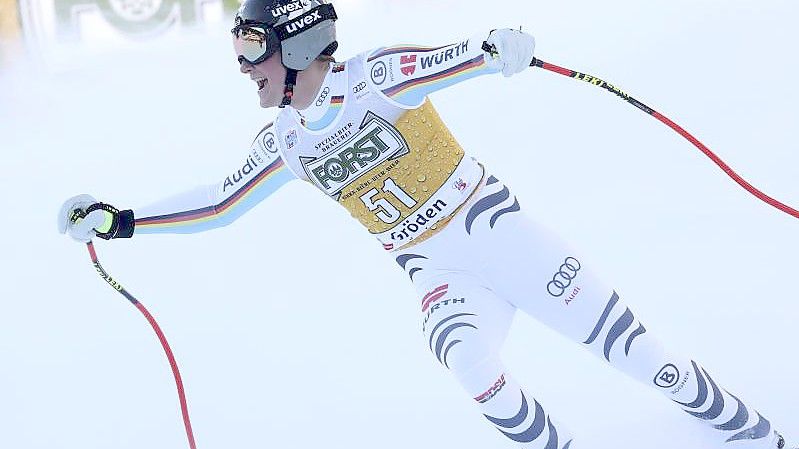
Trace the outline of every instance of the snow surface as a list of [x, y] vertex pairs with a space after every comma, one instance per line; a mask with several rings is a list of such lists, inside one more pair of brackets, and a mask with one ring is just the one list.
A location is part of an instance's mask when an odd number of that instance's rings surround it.
[[[227, 32], [227, 20], [197, 28], [169, 30], [143, 38], [48, 49], [26, 40], [28, 57], [8, 58], [0, 70], [0, 190], [4, 209], [0, 245], [0, 448], [186, 448], [172, 377], [158, 341], [141, 315], [97, 277], [83, 246], [55, 232], [56, 213], [64, 198], [84, 191], [119, 207], [136, 207], [201, 183], [216, 182], [241, 161], [253, 136], [276, 112], [259, 109], [255, 85], [238, 72]], [[416, 298], [405, 274], [342, 209], [305, 185], [292, 183], [228, 228], [189, 236], [150, 236], [96, 244], [103, 266], [150, 309], [166, 332], [182, 369], [199, 448], [510, 448], [423, 345]], [[787, 434], [799, 438], [796, 334], [799, 222], [750, 196], [679, 135], [605, 91], [543, 70], [532, 70], [513, 78], [482, 77], [433, 95], [433, 101], [463, 145], [512, 187], [529, 210], [593, 258], [648, 328], [675, 350], [703, 362], [723, 386], [745, 398]], [[752, 183], [791, 206], [799, 206], [797, 18], [799, 3], [790, 0], [546, 1], [341, 1], [337, 3], [341, 59], [375, 46], [398, 43], [441, 44], [492, 28], [522, 25], [536, 35], [540, 58], [607, 79], [691, 131]], [[645, 386], [639, 385], [526, 316], [519, 315], [503, 352], [512, 373], [578, 438], [572, 448], [723, 448], [716, 435]]]

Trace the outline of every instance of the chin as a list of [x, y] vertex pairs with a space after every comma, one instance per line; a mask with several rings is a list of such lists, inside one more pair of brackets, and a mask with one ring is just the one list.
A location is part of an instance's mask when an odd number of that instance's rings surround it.
[[279, 104], [274, 101], [265, 98], [261, 98], [263, 99], [260, 99], [260, 107], [266, 109], [270, 108], [275, 107]]

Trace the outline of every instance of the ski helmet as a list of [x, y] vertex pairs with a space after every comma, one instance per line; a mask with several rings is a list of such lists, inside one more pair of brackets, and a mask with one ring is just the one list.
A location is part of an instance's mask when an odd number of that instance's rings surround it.
[[[252, 64], [256, 64], [266, 59], [279, 50], [282, 52], [282, 63], [289, 70], [299, 71], [307, 69], [315, 59], [321, 55], [332, 55], [338, 46], [334, 22], [337, 18], [333, 5], [321, 0], [244, 0], [236, 14], [233, 31], [239, 61], [244, 60]], [[261, 39], [253, 39], [252, 33], [261, 33]]]

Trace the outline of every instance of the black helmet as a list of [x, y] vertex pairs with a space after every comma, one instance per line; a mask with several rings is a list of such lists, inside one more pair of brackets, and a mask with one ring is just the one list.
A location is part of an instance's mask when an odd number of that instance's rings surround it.
[[237, 13], [233, 30], [234, 34], [239, 30], [252, 27], [262, 30], [266, 35], [266, 42], [263, 51], [267, 58], [279, 49], [282, 53], [282, 63], [288, 70], [305, 70], [320, 55], [332, 55], [338, 46], [334, 22], [337, 18], [334, 7], [323, 0], [244, 0]]

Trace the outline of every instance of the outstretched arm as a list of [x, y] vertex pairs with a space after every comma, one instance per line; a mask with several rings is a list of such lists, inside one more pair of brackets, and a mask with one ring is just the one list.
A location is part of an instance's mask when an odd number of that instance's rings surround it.
[[[508, 76], [525, 69], [532, 60], [535, 42], [532, 36], [517, 30], [499, 29], [484, 35], [474, 36], [456, 43], [439, 47], [426, 47], [407, 45], [380, 48], [366, 55], [365, 64], [372, 88], [380, 92], [392, 100], [406, 106], [414, 107], [420, 105], [427, 95], [441, 89], [480, 75], [501, 72]], [[481, 47], [485, 41], [495, 50], [491, 53], [485, 52]]]
[[274, 192], [285, 183], [295, 178], [278, 154], [271, 123], [261, 131], [252, 144], [244, 163], [218, 183], [199, 187], [192, 190], [135, 210], [135, 219], [134, 234], [173, 233], [195, 233], [228, 225]]

